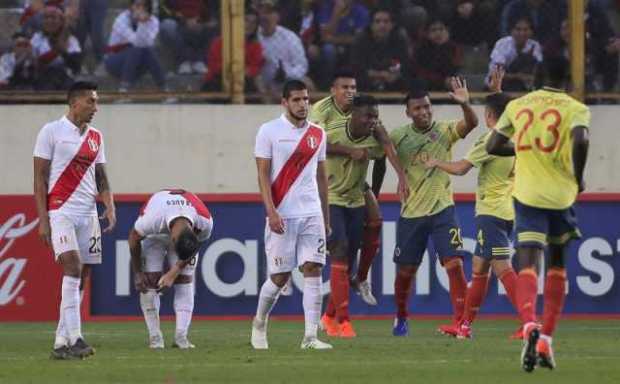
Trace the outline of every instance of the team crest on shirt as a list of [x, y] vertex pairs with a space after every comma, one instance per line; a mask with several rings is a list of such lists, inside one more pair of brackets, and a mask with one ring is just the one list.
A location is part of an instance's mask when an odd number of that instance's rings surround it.
[[308, 146], [312, 149], [314, 149], [316, 148], [318, 144], [317, 139], [316, 137], [311, 135], [307, 138], [307, 142]]
[[93, 152], [97, 152], [99, 148], [99, 146], [95, 139], [89, 137], [87, 140], [88, 145], [91, 151]]
[[439, 137], [438, 133], [435, 131], [431, 131], [429, 135], [430, 140], [433, 141], [437, 141]]

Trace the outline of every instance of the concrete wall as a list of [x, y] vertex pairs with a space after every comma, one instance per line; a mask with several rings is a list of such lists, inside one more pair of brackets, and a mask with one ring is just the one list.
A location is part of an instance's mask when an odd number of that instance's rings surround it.
[[[260, 124], [279, 115], [281, 108], [276, 106], [160, 105], [113, 105], [102, 105], [92, 124], [104, 133], [109, 174], [113, 190], [117, 193], [148, 193], [164, 187], [182, 187], [195, 192], [206, 193], [257, 192], [256, 175], [253, 154], [254, 137]], [[0, 109], [0, 194], [27, 194], [32, 192], [32, 152], [36, 136], [42, 125], [63, 115], [67, 107], [60, 105], [2, 105]], [[589, 192], [620, 192], [620, 166], [618, 116], [619, 108], [615, 106], [593, 106], [590, 155], [586, 177]], [[381, 106], [380, 113], [385, 125], [390, 129], [407, 122], [402, 106]], [[476, 171], [467, 176], [453, 178], [456, 192], [474, 192], [476, 183]], [[480, 126], [465, 140], [455, 146], [455, 160], [462, 157], [476, 137], [484, 132]], [[452, 106], [435, 106], [435, 117], [442, 119], [460, 117], [460, 108]], [[388, 170], [385, 192], [395, 192], [395, 179], [392, 171]], [[481, 117], [482, 108], [476, 108]]]

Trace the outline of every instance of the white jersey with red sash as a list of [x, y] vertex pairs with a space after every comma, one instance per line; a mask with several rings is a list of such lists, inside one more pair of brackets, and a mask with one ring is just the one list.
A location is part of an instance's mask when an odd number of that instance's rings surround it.
[[105, 163], [103, 136], [98, 130], [89, 126], [82, 135], [79, 129], [65, 116], [60, 119], [46, 124], [38, 134], [33, 156], [50, 160], [50, 172], [48, 194], [48, 210], [64, 213], [69, 215], [86, 216], [97, 215], [95, 198], [98, 192], [95, 177], [95, 165]]
[[162, 240], [167, 240], [169, 237], [169, 228], [172, 221], [179, 217], [187, 218], [192, 224], [197, 233], [198, 239], [201, 242], [206, 240], [210, 237], [213, 226], [213, 220], [209, 210], [206, 206], [197, 196], [190, 192], [180, 189], [161, 190], [152, 195], [142, 208], [140, 212], [140, 216], [135, 223], [134, 228], [141, 236], [150, 237], [156, 237]]
[[301, 129], [295, 126], [283, 115], [278, 118], [263, 124], [260, 128], [256, 137], [255, 154], [257, 158], [271, 159], [271, 169], [272, 197], [278, 212], [282, 218], [295, 218], [315, 216], [322, 216], [321, 205], [316, 178], [318, 162], [326, 159], [326, 145], [325, 134], [322, 128], [307, 122]]

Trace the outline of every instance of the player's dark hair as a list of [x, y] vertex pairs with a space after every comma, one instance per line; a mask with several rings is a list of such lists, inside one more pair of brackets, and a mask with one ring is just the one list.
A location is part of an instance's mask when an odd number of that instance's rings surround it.
[[289, 98], [292, 91], [298, 91], [307, 90], [307, 86], [306, 85], [303, 81], [299, 80], [290, 80], [286, 81], [283, 87], [282, 93], [282, 97], [285, 99]]
[[352, 103], [353, 107], [354, 108], [370, 106], [375, 106], [379, 105], [375, 97], [371, 95], [363, 94], [359, 94], [355, 96], [354, 95]]
[[347, 68], [343, 68], [345, 69], [340, 69], [335, 72], [332, 78], [332, 84], [334, 84], [338, 79], [343, 78], [349, 78], [356, 79], [355, 74], [352, 69]]
[[195, 233], [190, 227], [185, 227], [178, 236], [177, 240], [175, 244], [175, 250], [180, 260], [184, 261], [189, 259], [195, 255], [198, 250], [199, 246], [199, 242]]
[[496, 118], [499, 118], [503, 113], [507, 105], [512, 99], [511, 97], [504, 93], [495, 93], [488, 95], [485, 99], [485, 103], [486, 107], [490, 109]]
[[566, 61], [560, 58], [550, 58], [545, 60], [543, 66], [545, 82], [548, 86], [556, 88], [564, 88], [569, 80], [569, 67]]
[[151, 0], [130, 0], [130, 6], [132, 6], [139, 1], [142, 2], [148, 14], [151, 15], [153, 12], [153, 5]]
[[98, 89], [98, 85], [96, 83], [87, 81], [77, 81], [72, 84], [69, 89], [67, 94], [67, 98], [69, 105], [73, 100], [73, 99], [79, 96], [86, 91], [95, 91]]
[[406, 96], [404, 100], [404, 104], [407, 105], [410, 100], [415, 99], [420, 99], [429, 96], [426, 86], [425, 82], [418, 80], [413, 80], [410, 85], [410, 89]]
[[512, 22], [509, 29], [511, 31], [515, 28], [518, 23], [524, 21], [528, 23], [531, 30], [532, 29], [534, 28], [534, 24], [532, 19], [531, 17], [522, 15], [512, 21]]

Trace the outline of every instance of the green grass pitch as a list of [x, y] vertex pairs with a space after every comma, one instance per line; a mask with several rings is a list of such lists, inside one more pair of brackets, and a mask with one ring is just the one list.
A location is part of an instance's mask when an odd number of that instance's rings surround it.
[[304, 323], [273, 319], [270, 325], [269, 333], [270, 351], [253, 351], [249, 344], [250, 321], [194, 321], [189, 337], [198, 348], [188, 351], [171, 349], [174, 322], [164, 322], [162, 326], [166, 340], [166, 350], [152, 351], [146, 347], [146, 331], [143, 322], [88, 322], [83, 325], [86, 340], [97, 349], [96, 355], [83, 361], [49, 361], [55, 323], [0, 323], [0, 383], [190, 383], [382, 383], [444, 383], [457, 384], [480, 383], [568, 383], [589, 384], [620, 383], [620, 320], [563, 320], [555, 336], [554, 345], [558, 367], [553, 371], [538, 368], [531, 374], [523, 372], [519, 365], [521, 342], [508, 339], [508, 335], [516, 328], [516, 322], [507, 320], [481, 320], [475, 323], [473, 340], [456, 340], [435, 333], [436, 326], [442, 322], [435, 320], [411, 320], [409, 338], [391, 337], [391, 320], [354, 320], [358, 337], [354, 339], [331, 339], [335, 349], [328, 351], [302, 351], [299, 347]]

